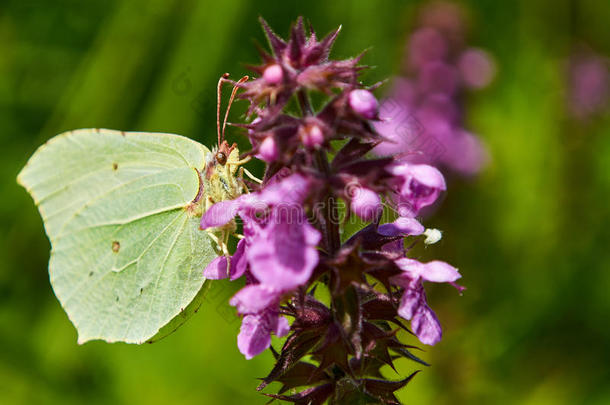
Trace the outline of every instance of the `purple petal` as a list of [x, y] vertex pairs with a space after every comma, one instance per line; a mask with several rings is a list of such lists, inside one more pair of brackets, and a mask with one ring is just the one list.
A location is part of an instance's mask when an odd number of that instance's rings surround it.
[[408, 274], [413, 279], [422, 279], [426, 281], [441, 283], [439, 282], [454, 282], [461, 277], [457, 269], [447, 263], [440, 261], [434, 261], [426, 263], [422, 263], [416, 260], [408, 258], [402, 258], [395, 260], [395, 264], [402, 270]]
[[281, 296], [281, 292], [260, 284], [254, 285], [247, 285], [235, 294], [229, 301], [230, 305], [235, 306], [240, 314], [252, 314], [260, 312], [279, 300]]
[[422, 208], [435, 202], [441, 192], [446, 189], [445, 179], [437, 168], [423, 164], [411, 164], [403, 162], [392, 166], [388, 169], [390, 173], [394, 175], [398, 190], [396, 201], [401, 216], [413, 216]]
[[446, 63], [438, 61], [432, 61], [424, 64], [421, 68], [419, 79], [419, 90], [424, 94], [433, 94], [438, 93], [452, 95], [456, 90], [458, 86], [459, 75], [456, 68]]
[[274, 332], [278, 337], [283, 337], [287, 335], [289, 333], [290, 329], [290, 325], [288, 321], [285, 317], [278, 317], [277, 320], [277, 324], [275, 329]]
[[310, 185], [310, 181], [305, 177], [299, 174], [293, 174], [281, 180], [269, 185], [262, 190], [259, 194], [259, 199], [267, 204], [276, 205], [280, 204], [284, 205], [297, 204], [301, 204], [309, 191]]
[[402, 239], [392, 242], [388, 243], [382, 246], [382, 250], [385, 252], [396, 255], [396, 256], [400, 256], [404, 255], [405, 251], [404, 246], [404, 241]]
[[443, 157], [446, 164], [450, 165], [456, 170], [466, 175], [473, 175], [479, 171], [490, 161], [490, 157], [486, 147], [477, 136], [463, 130], [456, 132], [451, 142], [451, 146]]
[[377, 145], [373, 150], [375, 154], [385, 156], [393, 156], [410, 151], [413, 144], [421, 134], [420, 128], [417, 124], [412, 115], [413, 109], [410, 104], [390, 98], [384, 101], [381, 106], [380, 117], [381, 120], [372, 123], [378, 133], [382, 135], [386, 140]]
[[404, 292], [397, 312], [403, 318], [409, 320], [413, 317], [416, 311], [422, 303], [422, 295], [423, 289], [416, 289], [406, 288]]
[[203, 276], [207, 279], [216, 280], [223, 279], [228, 277], [227, 266], [227, 258], [224, 256], [218, 256], [209, 263], [206, 267], [203, 272]]
[[247, 252], [248, 261], [252, 273], [261, 283], [282, 291], [290, 290], [307, 282], [318, 262], [318, 254], [316, 245], [320, 238], [318, 231], [308, 224], [301, 207], [295, 206], [286, 206], [273, 212], [271, 223], [252, 240]]
[[239, 214], [245, 222], [246, 221], [250, 220], [269, 209], [269, 204], [265, 201], [260, 198], [260, 193], [249, 193], [238, 197], [239, 201]]
[[264, 351], [270, 346], [271, 342], [270, 332], [265, 322], [261, 322], [261, 317], [258, 315], [247, 315], [243, 318], [241, 327], [237, 339], [237, 344], [240, 351], [248, 360], [254, 357]]
[[400, 217], [392, 223], [385, 224], [378, 226], [378, 233], [385, 236], [407, 236], [418, 235], [422, 234], [425, 230], [424, 226], [419, 223], [416, 219], [409, 217]]
[[438, 319], [433, 311], [426, 305], [421, 305], [414, 315], [411, 324], [412, 330], [421, 342], [428, 345], [434, 345], [440, 341], [442, 336], [442, 330]]
[[290, 326], [286, 318], [279, 316], [277, 309], [269, 307], [257, 314], [252, 314], [244, 316], [238, 338], [238, 347], [241, 353], [248, 359], [252, 358], [268, 348], [271, 341], [270, 336], [272, 332], [279, 337], [285, 336], [290, 331]]
[[421, 274], [421, 278], [426, 281], [435, 282], [439, 283], [446, 282], [452, 283], [461, 278], [461, 276], [456, 268], [442, 261], [432, 261], [424, 264]]
[[203, 229], [222, 226], [228, 223], [236, 216], [239, 205], [239, 198], [234, 200], [227, 200], [216, 203], [209, 208], [202, 217], [200, 228]]
[[409, 41], [409, 48], [410, 62], [414, 68], [419, 68], [423, 63], [442, 59], [448, 54], [448, 45], [445, 39], [438, 31], [432, 28], [425, 27], [418, 30], [412, 35]]
[[453, 98], [447, 95], [441, 94], [434, 94], [427, 96], [423, 102], [418, 107], [416, 113], [417, 118], [425, 128], [427, 132], [436, 137], [442, 144], [446, 144], [451, 141], [447, 134], [451, 134], [456, 126], [460, 124], [460, 111]]
[[570, 57], [568, 68], [569, 77], [568, 88], [568, 106], [575, 117], [579, 119], [584, 119], [596, 113], [604, 110], [608, 104], [610, 93], [610, 76], [607, 63], [605, 57], [590, 50], [580, 49], [574, 52]]
[[420, 267], [424, 265], [416, 260], [404, 257], [396, 260], [395, 259], [395, 263], [400, 269], [413, 275], [413, 278], [416, 278], [420, 276]]
[[233, 280], [237, 279], [243, 275], [246, 270], [247, 266], [247, 259], [245, 254], [245, 248], [246, 244], [245, 239], [241, 239], [238, 243], [235, 252], [231, 258], [230, 265], [230, 279]]
[[446, 190], [446, 184], [443, 176], [439, 170], [433, 167], [428, 165], [421, 165], [411, 165], [410, 172], [411, 176], [419, 183], [425, 186], [430, 188], [442, 190]]
[[[306, 226], [302, 228], [302, 229], [304, 236], [305, 243], [309, 246], [313, 246], [314, 247], [319, 243], [321, 239], [321, 235], [319, 231], [312, 226], [309, 225], [309, 224], [305, 224], [309, 226]], [[316, 258], [317, 256], [317, 250], [315, 250], [316, 254]]]
[[352, 211], [361, 218], [366, 221], [373, 221], [380, 215], [382, 210], [383, 210], [380, 197], [376, 192], [366, 188], [358, 188], [351, 200], [350, 206]]

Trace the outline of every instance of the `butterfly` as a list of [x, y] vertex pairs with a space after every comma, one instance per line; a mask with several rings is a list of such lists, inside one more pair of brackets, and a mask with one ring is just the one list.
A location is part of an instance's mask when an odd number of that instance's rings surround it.
[[219, 145], [211, 150], [187, 137], [162, 133], [128, 132], [105, 129], [79, 129], [57, 135], [38, 148], [18, 175], [18, 182], [29, 192], [38, 208], [51, 246], [49, 265], [50, 281], [56, 296], [77, 330], [79, 343], [97, 339], [113, 342], [140, 343], [154, 341], [172, 332], [200, 307], [208, 286], [202, 274], [204, 267], [220, 254], [228, 254], [226, 243], [231, 229], [199, 230], [200, 216], [215, 202], [235, 198], [247, 190], [243, 178], [243, 165], [248, 159], [240, 160], [238, 146], [228, 144], [223, 138], [230, 107], [239, 84], [249, 79], [246, 75], [234, 86], [221, 130], [220, 121], [221, 86], [229, 79], [226, 73], [218, 82], [217, 129]]

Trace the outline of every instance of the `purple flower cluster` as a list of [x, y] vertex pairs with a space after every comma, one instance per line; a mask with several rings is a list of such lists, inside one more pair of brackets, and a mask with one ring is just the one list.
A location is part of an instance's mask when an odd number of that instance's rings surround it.
[[[306, 31], [300, 18], [292, 29], [289, 41], [282, 40], [262, 21], [273, 53], [262, 52], [263, 65], [251, 67], [260, 77], [248, 82], [235, 84], [243, 89], [240, 97], [250, 102], [248, 124], [234, 124], [244, 127], [253, 146], [248, 153], [268, 162], [262, 184], [250, 184], [251, 192], [232, 200], [217, 202], [204, 213], [201, 220], [201, 229], [223, 228], [238, 216], [243, 224], [243, 233], [232, 256], [221, 256], [208, 265], [203, 274], [210, 279], [245, 279], [245, 286], [231, 298], [230, 303], [243, 318], [237, 346], [248, 360], [270, 347], [272, 334], [286, 338], [280, 352], [273, 350], [277, 363], [258, 389], [276, 381], [283, 385], [279, 393], [265, 395], [296, 403], [321, 404], [330, 399], [334, 403], [397, 403], [394, 392], [407, 384], [414, 374], [400, 381], [386, 381], [378, 370], [385, 364], [392, 366], [396, 357], [405, 357], [423, 364], [396, 335], [400, 329], [414, 334], [424, 344], [436, 344], [441, 338], [441, 325], [427, 302], [423, 282], [449, 283], [462, 290], [455, 282], [461, 276], [453, 266], [439, 261], [423, 263], [406, 256], [413, 246], [424, 241], [427, 231], [416, 218], [421, 209], [434, 203], [446, 188], [442, 174], [434, 167], [388, 157], [373, 157], [370, 152], [382, 140], [372, 124], [379, 121], [379, 105], [372, 92], [358, 81], [360, 71], [359, 58], [335, 61], [328, 58], [338, 30], [319, 40], [311, 29]], [[341, 238], [342, 227], [354, 214], [369, 224], [345, 241]], [[327, 95], [327, 100], [316, 112], [309, 99], [311, 91]], [[381, 223], [384, 204], [398, 214], [393, 222]], [[301, 112], [298, 116], [288, 112], [291, 99], [299, 105]], [[325, 288], [330, 298], [324, 301], [316, 292]], [[286, 390], [306, 387], [295, 394], [285, 395]], [[404, 320], [410, 320], [412, 331], [405, 326]]]
[[277, 174], [260, 192], [242, 195], [236, 199], [216, 203], [202, 216], [201, 226], [205, 229], [223, 226], [232, 221], [234, 216], [239, 215], [243, 222], [244, 238], [240, 240], [227, 268], [227, 258], [221, 256], [208, 265], [203, 274], [209, 279], [238, 278], [247, 273], [247, 285], [234, 296], [230, 302], [244, 316], [241, 333], [238, 337], [238, 347], [248, 360], [271, 346], [270, 336], [272, 332], [281, 337], [287, 334], [289, 329], [287, 319], [279, 315], [279, 305], [283, 295], [307, 283], [318, 261], [317, 245], [320, 239], [320, 233], [307, 222], [303, 206], [303, 199], [309, 187], [308, 180], [300, 174], [294, 174], [280, 181]]
[[608, 102], [610, 95], [610, 85], [609, 62], [608, 58], [598, 54], [584, 47], [580, 47], [573, 52], [569, 59], [568, 66], [568, 111], [575, 118], [584, 121], [608, 109]]
[[426, 163], [441, 166], [463, 175], [472, 175], [479, 171], [486, 161], [486, 152], [479, 139], [463, 127], [463, 108], [461, 104], [465, 90], [485, 88], [495, 75], [495, 65], [490, 56], [483, 50], [465, 46], [464, 26], [461, 11], [456, 4], [440, 2], [427, 4], [422, 11], [419, 27], [411, 36], [408, 45], [408, 56], [404, 64], [405, 75], [395, 79], [391, 92], [381, 105], [381, 121], [374, 126], [385, 139], [374, 151], [381, 156], [402, 153], [404, 160], [415, 163]]

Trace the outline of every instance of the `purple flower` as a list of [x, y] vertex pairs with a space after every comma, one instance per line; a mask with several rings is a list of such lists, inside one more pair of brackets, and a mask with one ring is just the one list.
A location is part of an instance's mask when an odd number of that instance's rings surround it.
[[442, 261], [435, 261], [424, 263], [408, 258], [395, 259], [395, 264], [404, 272], [389, 279], [392, 283], [405, 289], [399, 306], [398, 313], [401, 317], [411, 321], [413, 331], [421, 342], [429, 345], [433, 345], [439, 342], [442, 336], [442, 330], [439, 321], [435, 314], [428, 306], [423, 285], [423, 281], [440, 283], [445, 282], [450, 283], [461, 291], [463, 288], [454, 283], [461, 277], [457, 269]]
[[285, 336], [288, 332], [290, 328], [287, 320], [283, 317], [279, 316], [279, 305], [283, 292], [275, 288], [266, 286], [262, 284], [249, 284], [236, 293], [231, 299], [229, 303], [237, 308], [238, 313], [244, 315], [240, 332], [238, 336], [238, 349], [248, 360], [259, 354], [270, 346], [271, 339], [270, 336], [272, 332], [279, 337]]
[[409, 54], [411, 67], [418, 68], [428, 62], [443, 60], [446, 56], [448, 52], [448, 44], [441, 34], [435, 29], [425, 27], [415, 32], [411, 37], [409, 41]]
[[227, 260], [226, 256], [222, 255], [215, 258], [208, 264], [204, 270], [203, 275], [206, 279], [210, 279], [215, 280], [227, 278], [229, 276], [227, 266]]
[[[425, 229], [415, 218], [409, 217], [399, 217], [394, 222], [380, 225], [377, 230], [378, 234], [384, 236], [401, 236], [403, 237], [420, 235], [424, 233]], [[402, 238], [383, 245], [382, 250], [387, 253], [389, 258], [403, 257], [405, 254], [404, 241]]]
[[[251, 102], [247, 115], [249, 123], [233, 123], [247, 130], [253, 148], [247, 154], [268, 162], [262, 185], [253, 185], [253, 189], [232, 200], [218, 202], [207, 209], [201, 219], [201, 227], [217, 234], [242, 228], [235, 254], [215, 258], [203, 272], [207, 279], [244, 278], [247, 284], [233, 295], [229, 302], [243, 319], [236, 346], [248, 360], [271, 347], [271, 336], [286, 337], [273, 369], [261, 382], [259, 390], [274, 382], [281, 382], [279, 394], [265, 394], [280, 400], [321, 403], [332, 397], [380, 403], [398, 403], [394, 393], [412, 378], [394, 382], [367, 378], [381, 375], [378, 369], [398, 356], [421, 362], [386, 325], [403, 323], [407, 319], [416, 335], [425, 345], [438, 343], [442, 333], [439, 321], [427, 302], [423, 282], [446, 282], [454, 285], [460, 274], [448, 264], [436, 261], [423, 264], [405, 256], [416, 243], [434, 243], [442, 237], [439, 230], [427, 229], [415, 218], [422, 208], [434, 204], [446, 187], [442, 174], [428, 163], [437, 162], [467, 171], [473, 167], [460, 161], [477, 154], [476, 138], [461, 128], [462, 116], [458, 100], [467, 82], [456, 62], [463, 47], [456, 39], [461, 26], [448, 23], [441, 12], [427, 16], [430, 23], [411, 43], [414, 65], [409, 68], [418, 78], [397, 81], [396, 98], [383, 101], [381, 113], [378, 102], [371, 91], [382, 83], [368, 87], [360, 82], [360, 57], [336, 61], [328, 56], [338, 30], [321, 39], [299, 18], [286, 41], [278, 36], [262, 21], [272, 52], [261, 51], [262, 64], [251, 67], [256, 74], [255, 80], [233, 83], [242, 90], [239, 96]], [[344, 241], [345, 221], [353, 214], [370, 223]], [[384, 201], [396, 206], [400, 217], [390, 223], [380, 224]], [[313, 293], [320, 284], [330, 295], [328, 302], [317, 301]], [[429, 145], [432, 138], [440, 140], [428, 151], [413, 150], [414, 143]], [[376, 146], [391, 156], [371, 158], [370, 154]], [[342, 385], [343, 375], [356, 377], [354, 385]], [[338, 200], [350, 205], [346, 213], [342, 214]], [[284, 393], [296, 387], [305, 387], [300, 392]], [[465, 67], [477, 65], [465, 57]], [[236, 227], [236, 216], [243, 226]], [[384, 292], [374, 286], [385, 286]]]
[[575, 117], [582, 120], [590, 117], [602, 111], [607, 108], [610, 95], [610, 76], [608, 68], [608, 59], [589, 50], [583, 49], [578, 49], [570, 58], [568, 68], [568, 105], [570, 113]]
[[237, 279], [245, 273], [247, 266], [246, 258], [244, 254], [245, 248], [245, 240], [241, 239], [239, 242], [235, 251], [230, 260], [230, 268], [227, 272], [227, 258], [224, 256], [220, 256], [216, 258], [209, 263], [204, 270], [203, 274], [205, 278], [214, 280], [223, 279], [229, 277], [231, 281]]
[[389, 167], [388, 171], [394, 176], [393, 182], [395, 186], [395, 193], [393, 197], [398, 212], [400, 216], [415, 216], [423, 207], [428, 206], [434, 203], [442, 191], [446, 190], [446, 186], [444, 178], [440, 172], [435, 168], [429, 165], [402, 163], [398, 163]]
[[320, 233], [308, 223], [304, 213], [302, 207], [294, 205], [278, 206], [272, 210], [269, 223], [266, 227], [262, 228], [256, 237], [251, 239], [247, 252], [248, 260], [252, 274], [262, 283], [280, 290], [290, 290], [307, 282], [318, 262], [318, 254], [316, 246], [320, 239]]
[[490, 84], [495, 75], [495, 64], [491, 56], [482, 50], [465, 46], [465, 30], [459, 6], [445, 3], [431, 3], [422, 9], [421, 26], [411, 35], [408, 47], [408, 58], [405, 62], [405, 76], [396, 79], [388, 97], [381, 104], [380, 122], [374, 122], [374, 127], [384, 139], [373, 151], [379, 155], [392, 155], [413, 163], [423, 163], [446, 168], [466, 176], [476, 174], [488, 160], [487, 152], [480, 140], [463, 127], [464, 118], [463, 95], [468, 90], [482, 88]]
[[[319, 232], [308, 223], [302, 204], [307, 196], [310, 185], [309, 180], [300, 174], [294, 174], [282, 179], [272, 178], [260, 192], [243, 195], [234, 200], [220, 202], [213, 205], [202, 217], [201, 224], [202, 229], [222, 226], [232, 220], [235, 215], [239, 215], [244, 223], [244, 238], [239, 243], [235, 253], [231, 259], [231, 268], [228, 274], [233, 279], [243, 275], [247, 269], [256, 282], [246, 286], [236, 293], [230, 301], [231, 305], [236, 306], [239, 313], [245, 315], [238, 343], [240, 351], [248, 358], [267, 348], [270, 342], [269, 333], [283, 333], [285, 320], [277, 320], [277, 311], [282, 296], [307, 282], [311, 276], [319, 260], [317, 246], [321, 236]], [[227, 278], [226, 258], [222, 257], [213, 261], [206, 269], [204, 274], [209, 278]]]
[[279, 316], [278, 312], [270, 309], [256, 314], [249, 314], [244, 316], [237, 340], [237, 344], [240, 351], [244, 355], [246, 359], [250, 359], [259, 354], [271, 346], [271, 332], [280, 337], [285, 336], [289, 331], [290, 327], [286, 318]]
[[418, 89], [421, 93], [428, 94], [441, 94], [451, 96], [457, 91], [459, 79], [457, 69], [447, 63], [435, 61], [436, 62], [429, 62], [422, 66], [418, 83], [419, 88]]
[[452, 283], [461, 277], [457, 269], [447, 263], [440, 261], [433, 261], [426, 263], [422, 263], [416, 260], [407, 258], [403, 258], [396, 261], [395, 262], [400, 269], [404, 272], [402, 276], [406, 276], [407, 279], [417, 281], [421, 280], [439, 283], [444, 282]]
[[387, 224], [383, 224], [378, 227], [378, 233], [384, 236], [413, 236], [422, 234], [425, 230], [424, 226], [419, 223], [415, 218], [409, 217], [403, 216], [405, 217], [400, 217], [393, 222]]
[[[307, 281], [318, 261], [317, 243], [320, 239], [320, 233], [307, 222], [302, 204], [308, 192], [309, 182], [303, 175], [295, 174], [281, 180], [270, 184], [260, 192], [243, 195], [234, 200], [220, 202], [212, 206], [203, 216], [201, 222], [201, 229], [221, 226], [232, 220], [235, 215], [239, 215], [244, 222], [244, 231], [245, 237], [238, 246], [243, 247], [251, 272], [261, 283], [282, 291], [293, 289]], [[240, 255], [238, 263], [243, 263]], [[241, 266], [239, 272], [243, 273]]]
[[357, 89], [351, 91], [348, 96], [349, 104], [353, 111], [359, 115], [366, 119], [375, 119], [378, 114], [378, 102], [372, 93], [367, 90], [361, 89]]
[[284, 292], [280, 289], [262, 284], [248, 284], [239, 291], [231, 298], [230, 303], [233, 306], [237, 308], [238, 313], [243, 314], [254, 314], [259, 313], [270, 307], [277, 306]]
[[380, 215], [383, 209], [379, 194], [367, 188], [359, 187], [351, 198], [350, 207], [353, 212], [365, 221], [373, 221]]

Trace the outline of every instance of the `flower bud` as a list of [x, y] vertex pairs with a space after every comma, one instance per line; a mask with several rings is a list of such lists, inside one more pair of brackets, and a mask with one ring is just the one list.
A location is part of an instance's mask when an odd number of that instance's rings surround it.
[[279, 155], [279, 151], [275, 139], [271, 136], [267, 136], [261, 143], [259, 147], [259, 151], [258, 152], [257, 157], [266, 162], [271, 162], [276, 161]]
[[373, 221], [381, 213], [382, 209], [381, 199], [377, 193], [367, 188], [359, 188], [354, 194], [351, 200], [351, 210], [362, 219], [366, 221]]
[[471, 48], [463, 52], [460, 57], [458, 63], [458, 67], [465, 85], [471, 88], [478, 89], [486, 87], [494, 78], [496, 71], [496, 67], [494, 62], [490, 55], [481, 49]]
[[307, 125], [304, 129], [302, 136], [302, 140], [305, 146], [309, 148], [316, 148], [322, 145], [324, 141], [324, 135], [322, 130], [319, 125]]
[[348, 98], [349, 104], [353, 111], [359, 115], [366, 119], [373, 119], [377, 117], [378, 113], [378, 102], [372, 93], [367, 90], [360, 89], [350, 91]]
[[281, 83], [283, 79], [283, 71], [280, 65], [274, 64], [269, 66], [264, 70], [263, 74], [263, 78], [266, 83], [270, 85], [277, 85]]

